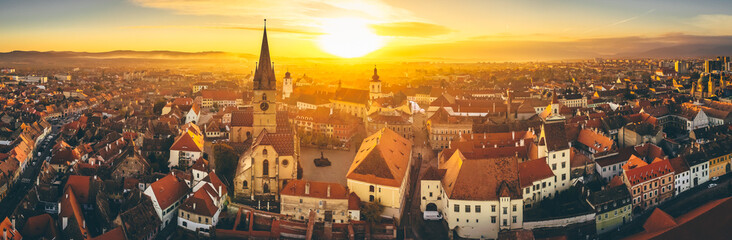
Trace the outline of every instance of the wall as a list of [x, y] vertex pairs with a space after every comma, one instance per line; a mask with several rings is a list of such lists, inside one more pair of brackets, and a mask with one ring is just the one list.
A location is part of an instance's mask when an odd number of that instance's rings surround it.
[[546, 228], [559, 227], [563, 227], [567, 226], [571, 224], [582, 223], [591, 221], [595, 220], [595, 213], [591, 213], [582, 215], [575, 216], [556, 219], [550, 219], [537, 221], [527, 222], [529, 221], [523, 223], [523, 228], [526, 229]]

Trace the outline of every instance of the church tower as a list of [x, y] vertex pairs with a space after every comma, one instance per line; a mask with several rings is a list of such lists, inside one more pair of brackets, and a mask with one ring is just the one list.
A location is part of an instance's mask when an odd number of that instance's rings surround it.
[[289, 98], [293, 91], [293, 84], [290, 72], [289, 71], [285, 73], [285, 77], [283, 79], [283, 85], [282, 89], [283, 99], [288, 98]]
[[382, 86], [378, 76], [376, 66], [374, 69], [374, 73], [370, 82], [370, 87], [369, 98], [372, 100], [381, 97], [381, 88]]
[[274, 72], [270, 58], [266, 28], [266, 19], [265, 21], [264, 32], [263, 37], [259, 61], [253, 79], [253, 88], [254, 96], [252, 100], [254, 109], [253, 118], [253, 127], [254, 139], [265, 129], [270, 133], [276, 133], [276, 113], [277, 109], [276, 102], [276, 81]]

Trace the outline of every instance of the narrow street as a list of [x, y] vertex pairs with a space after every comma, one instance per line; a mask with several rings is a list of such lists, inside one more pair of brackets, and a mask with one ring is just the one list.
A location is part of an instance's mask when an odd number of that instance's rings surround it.
[[[25, 196], [28, 191], [34, 186], [43, 161], [51, 155], [51, 150], [55, 141], [53, 141], [57, 137], [63, 122], [60, 122], [55, 124], [52, 123], [52, 131], [42, 142], [38, 144], [38, 147], [25, 170], [19, 177], [17, 181], [11, 188], [5, 198], [0, 202], [0, 206], [5, 206], [0, 209], [0, 219], [4, 219], [12, 214], [16, 207]], [[41, 156], [38, 156], [38, 152], [40, 152]]]

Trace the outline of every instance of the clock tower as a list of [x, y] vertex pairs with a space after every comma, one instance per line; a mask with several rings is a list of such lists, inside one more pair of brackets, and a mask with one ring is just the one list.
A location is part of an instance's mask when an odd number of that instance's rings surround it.
[[276, 81], [274, 72], [270, 58], [266, 29], [266, 19], [265, 21], [264, 32], [263, 37], [259, 61], [254, 74], [253, 83], [253, 90], [254, 94], [252, 102], [253, 104], [253, 138], [256, 138], [265, 128], [268, 133], [275, 133], [277, 124], [276, 121], [276, 113], [277, 109], [276, 102]]

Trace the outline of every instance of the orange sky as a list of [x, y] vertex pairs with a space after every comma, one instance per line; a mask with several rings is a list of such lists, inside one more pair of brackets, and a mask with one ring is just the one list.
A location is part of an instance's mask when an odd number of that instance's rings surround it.
[[[684, 44], [690, 36], [699, 41], [732, 35], [732, 2], [715, 0], [695, 1], [596, 1], [592, 0], [542, 1], [491, 1], [483, 0], [437, 1], [298, 0], [288, 1], [247, 0], [60, 0], [56, 1], [26, 0], [2, 3], [0, 18], [4, 35], [0, 51], [26, 50], [55, 51], [166, 50], [194, 52], [203, 51], [221, 51], [256, 54], [261, 38], [262, 19], [268, 18], [272, 56], [314, 58], [363, 55], [367, 58], [435, 58], [456, 57], [490, 59], [495, 56], [510, 55], [509, 51], [539, 51], [538, 56], [587, 56], [647, 50], [649, 46]], [[597, 43], [612, 40], [629, 40], [626, 44], [607, 46]]]

